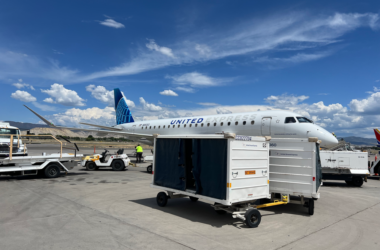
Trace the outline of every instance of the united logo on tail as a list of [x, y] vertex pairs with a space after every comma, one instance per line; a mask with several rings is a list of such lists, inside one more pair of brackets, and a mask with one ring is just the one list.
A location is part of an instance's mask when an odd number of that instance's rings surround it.
[[380, 147], [380, 133], [379, 129], [374, 129], [374, 131], [377, 141], [377, 143]]
[[134, 122], [134, 120], [127, 104], [124, 96], [121, 92], [119, 88], [115, 88], [114, 91], [115, 106], [116, 116], [116, 121], [117, 125], [121, 124], [130, 123]]

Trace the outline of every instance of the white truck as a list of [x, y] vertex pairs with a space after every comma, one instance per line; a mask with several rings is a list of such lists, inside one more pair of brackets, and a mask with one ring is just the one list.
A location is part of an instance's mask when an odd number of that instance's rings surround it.
[[13, 135], [13, 140], [12, 155], [15, 156], [25, 156], [28, 154], [26, 146], [22, 143], [20, 130], [16, 127], [12, 126], [11, 127], [9, 123], [0, 122], [0, 158], [8, 157], [10, 153], [10, 135]]
[[338, 151], [321, 151], [320, 153], [322, 168], [322, 175], [324, 180], [344, 180], [348, 185], [352, 185], [357, 187], [361, 187], [363, 185], [363, 181], [367, 181], [367, 177], [369, 176], [368, 165], [368, 152]]

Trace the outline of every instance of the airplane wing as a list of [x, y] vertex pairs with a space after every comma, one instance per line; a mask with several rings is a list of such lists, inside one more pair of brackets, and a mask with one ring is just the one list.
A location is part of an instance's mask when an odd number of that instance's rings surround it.
[[32, 112], [43, 121], [50, 127], [58, 129], [64, 129], [80, 131], [92, 132], [96, 132], [98, 136], [104, 136], [108, 134], [115, 135], [121, 135], [129, 139], [147, 140], [151, 140], [153, 139], [153, 135], [152, 134], [148, 134], [134, 133], [123, 131], [122, 129], [111, 127], [97, 125], [85, 123], [81, 123], [81, 124], [88, 125], [100, 128], [102, 128], [103, 129], [87, 128], [79, 128], [71, 127], [57, 126], [50, 122], [46, 119], [27, 106], [25, 104], [24, 106]]

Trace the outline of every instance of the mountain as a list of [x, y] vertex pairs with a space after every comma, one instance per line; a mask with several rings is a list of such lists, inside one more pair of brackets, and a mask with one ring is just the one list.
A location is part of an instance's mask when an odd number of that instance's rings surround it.
[[[359, 137], [352, 136], [348, 137], [343, 137], [343, 138], [345, 141], [350, 143], [354, 145], [361, 145], [372, 146], [376, 146], [377, 144], [377, 140], [374, 138], [365, 138]], [[342, 138], [338, 138], [339, 141]]]
[[11, 126], [14, 126], [20, 129], [21, 130], [29, 130], [37, 127], [42, 128], [44, 128], [49, 127], [49, 126], [41, 124], [26, 123], [10, 121], [3, 121], [6, 122], [10, 123]]

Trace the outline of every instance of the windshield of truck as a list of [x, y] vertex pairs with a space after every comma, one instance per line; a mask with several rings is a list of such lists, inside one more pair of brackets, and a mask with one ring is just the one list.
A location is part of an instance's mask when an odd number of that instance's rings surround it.
[[[10, 138], [9, 134], [10, 135], [16, 135], [20, 134], [18, 129], [2, 128], [0, 128], [0, 134], [0, 138]], [[6, 136], [1, 136], [2, 135], [8, 135]]]
[[312, 123], [314, 122], [308, 119], [309, 118], [301, 117], [297, 117], [297, 119], [299, 122], [300, 123]]

